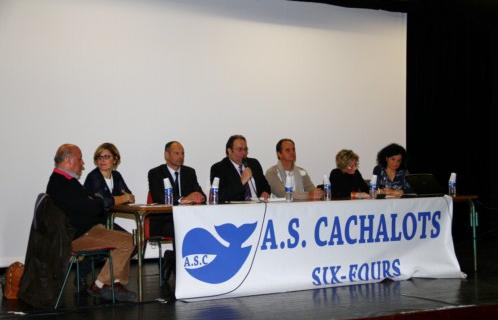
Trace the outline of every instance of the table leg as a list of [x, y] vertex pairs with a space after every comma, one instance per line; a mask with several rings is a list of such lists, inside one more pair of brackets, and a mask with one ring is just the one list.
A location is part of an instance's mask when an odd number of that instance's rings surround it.
[[138, 215], [134, 218], [136, 218], [136, 222], [137, 228], [135, 234], [135, 243], [137, 247], [138, 269], [138, 277], [137, 281], [138, 285], [138, 302], [142, 302], [143, 300], [143, 285], [142, 272], [143, 250], [143, 227], [141, 218]]
[[478, 214], [475, 209], [475, 206], [472, 200], [469, 200], [468, 203], [470, 210], [470, 222], [472, 230], [473, 250], [473, 255], [474, 271], [477, 272], [477, 242], [476, 229], [478, 225]]

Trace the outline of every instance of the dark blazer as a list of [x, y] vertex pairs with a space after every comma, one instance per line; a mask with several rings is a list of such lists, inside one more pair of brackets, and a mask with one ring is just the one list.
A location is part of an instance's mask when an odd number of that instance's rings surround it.
[[125, 193], [132, 193], [127, 186], [123, 178], [119, 172], [115, 170], [112, 171], [113, 184], [113, 190], [109, 190], [104, 178], [99, 169], [95, 167], [87, 176], [85, 180], [84, 187], [92, 194], [98, 197], [102, 197], [104, 201], [104, 207], [107, 212], [114, 206], [114, 200], [113, 196], [119, 196]]
[[356, 170], [354, 174], [348, 174], [341, 171], [340, 169], [336, 168], [331, 171], [330, 176], [330, 180], [332, 187], [332, 198], [351, 198], [351, 192], [369, 192], [369, 188], [362, 176], [359, 170]]
[[168, 178], [173, 186], [173, 195], [174, 205], [178, 205], [178, 200], [182, 197], [187, 196], [193, 192], [199, 192], [205, 195], [198, 182], [195, 170], [193, 168], [186, 166], [182, 166], [180, 172], [180, 184], [181, 194], [180, 196], [179, 191], [174, 184], [174, 180], [169, 171], [166, 164], [163, 164], [148, 171], [148, 177], [149, 189], [153, 202], [163, 204], [165, 203], [164, 194], [164, 183], [163, 179]]
[[[227, 157], [212, 165], [210, 175], [211, 184], [215, 176], [220, 179], [219, 190], [219, 200], [221, 204], [228, 201], [244, 201], [245, 187], [241, 182], [239, 173], [233, 165], [229, 158]], [[257, 196], [260, 197], [263, 192], [271, 193], [271, 189], [263, 173], [263, 171], [259, 161], [253, 158], [247, 158], [247, 166], [251, 168], [256, 186]]]

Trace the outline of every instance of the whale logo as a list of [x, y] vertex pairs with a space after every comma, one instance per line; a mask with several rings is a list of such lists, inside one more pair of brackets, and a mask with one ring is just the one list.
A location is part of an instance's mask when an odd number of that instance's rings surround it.
[[219, 242], [213, 235], [203, 228], [195, 228], [189, 231], [184, 237], [182, 250], [183, 266], [188, 273], [195, 278], [206, 283], [215, 284], [223, 283], [233, 277], [239, 270], [246, 260], [251, 250], [252, 246], [241, 247], [242, 245], [252, 234], [256, 228], [257, 223], [242, 224], [239, 228], [232, 224], [225, 224], [214, 227], [219, 236], [228, 242], [228, 247]]

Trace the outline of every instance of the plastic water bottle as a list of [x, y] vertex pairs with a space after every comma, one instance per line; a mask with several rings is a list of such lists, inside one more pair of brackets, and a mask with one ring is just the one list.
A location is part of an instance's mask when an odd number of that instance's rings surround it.
[[323, 183], [324, 191], [323, 200], [327, 201], [331, 200], [331, 195], [332, 187], [328, 176], [324, 174], [323, 179]]
[[164, 181], [165, 190], [164, 188], [165, 204], [167, 205], [173, 205], [173, 189], [171, 183], [170, 184], [169, 178], [165, 178]]
[[214, 205], [219, 204], [219, 189], [215, 187], [211, 187], [210, 189], [209, 198], [209, 203], [210, 205]]
[[287, 175], [286, 177], [285, 188], [285, 197], [287, 202], [292, 202], [293, 200], [293, 178], [291, 175]]
[[171, 188], [165, 188], [164, 192], [165, 196], [165, 204], [168, 205], [173, 205], [173, 189]]
[[452, 196], [456, 196], [456, 173], [452, 172], [450, 175], [450, 177], [448, 183], [448, 195]]
[[377, 192], [377, 175], [373, 175], [370, 181], [370, 188], [369, 193], [371, 198], [374, 199], [376, 198]]
[[209, 199], [208, 203], [211, 205], [214, 205], [219, 204], [219, 178], [217, 177], [215, 177], [211, 186], [209, 195]]

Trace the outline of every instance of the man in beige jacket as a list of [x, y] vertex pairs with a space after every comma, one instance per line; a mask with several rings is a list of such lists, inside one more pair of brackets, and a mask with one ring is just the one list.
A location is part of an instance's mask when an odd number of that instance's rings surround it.
[[276, 146], [276, 151], [278, 160], [277, 164], [267, 170], [265, 176], [271, 187], [271, 192], [277, 197], [285, 197], [285, 186], [286, 176], [293, 176], [294, 186], [293, 198], [299, 200], [320, 200], [323, 196], [323, 191], [320, 189], [315, 187], [306, 171], [302, 168], [295, 165], [296, 157], [295, 144], [291, 139], [285, 138], [279, 141]]

